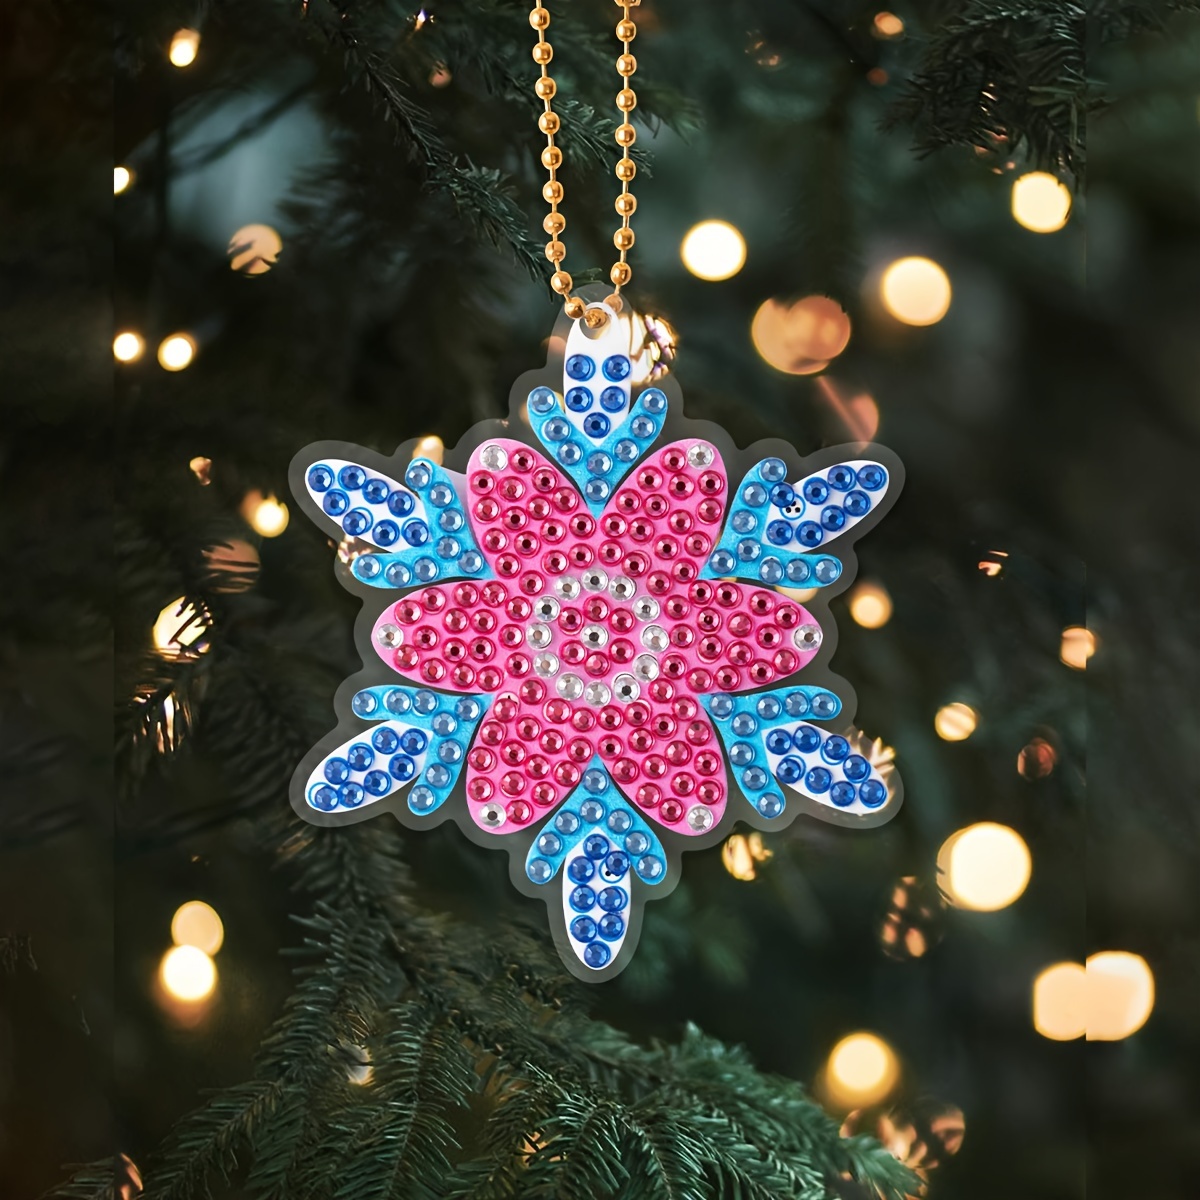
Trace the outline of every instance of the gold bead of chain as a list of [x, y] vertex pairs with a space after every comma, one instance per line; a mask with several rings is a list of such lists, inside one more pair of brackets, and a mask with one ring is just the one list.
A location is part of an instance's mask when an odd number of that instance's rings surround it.
[[[557, 267], [551, 278], [551, 288], [563, 297], [566, 314], [574, 320], [589, 315], [582, 299], [571, 295], [572, 277], [558, 266], [566, 256], [566, 248], [560, 238], [567, 222], [557, 208], [564, 198], [564, 188], [556, 176], [563, 163], [563, 154], [554, 139], [561, 129], [561, 119], [551, 106], [558, 89], [547, 68], [553, 58], [553, 50], [546, 36], [551, 20], [550, 12], [536, 1], [529, 15], [529, 24], [539, 35], [531, 55], [542, 70], [533, 90], [544, 106], [538, 120], [538, 128], [548, 139], [539, 158], [550, 175], [542, 190], [543, 197], [550, 205], [550, 211], [543, 220], [542, 227], [551, 239], [545, 246], [546, 258]], [[614, 0], [623, 13], [615, 27], [616, 38], [622, 43], [622, 51], [615, 61], [616, 70], [622, 83], [614, 102], [621, 118], [613, 137], [622, 152], [614, 170], [622, 189], [614, 203], [614, 209], [622, 223], [613, 236], [613, 243], [620, 256], [608, 273], [615, 290], [604, 302], [617, 311], [623, 306], [619, 291], [632, 279], [632, 270], [625, 258], [636, 240], [629, 222], [638, 204], [628, 186], [636, 175], [636, 164], [627, 154], [638, 138], [628, 116], [637, 107], [637, 98], [628, 81], [637, 70], [637, 62], [629, 47], [638, 31], [629, 11], [640, 4], [640, 0]]]

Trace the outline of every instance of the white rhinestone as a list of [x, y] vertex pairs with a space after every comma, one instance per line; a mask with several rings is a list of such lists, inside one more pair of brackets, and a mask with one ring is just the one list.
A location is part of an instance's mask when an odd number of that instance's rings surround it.
[[607, 685], [599, 681], [593, 681], [586, 686], [584, 697], [587, 703], [594, 706], [600, 706], [605, 704], [611, 699], [611, 692]]
[[706, 467], [714, 461], [714, 452], [711, 446], [705, 443], [697, 443], [688, 450], [687, 457], [689, 464], [694, 467]]
[[634, 615], [641, 621], [649, 621], [654, 619], [658, 616], [660, 609], [659, 603], [651, 597], [644, 596], [636, 600], [633, 606]]
[[570, 576], [564, 576], [555, 581], [554, 589], [558, 596], [567, 600], [573, 600], [579, 595], [580, 585], [578, 580]]
[[577, 700], [582, 696], [584, 687], [582, 679], [578, 675], [567, 673], [558, 678], [556, 689], [560, 697], [567, 700]]
[[822, 631], [817, 625], [809, 623], [799, 626], [793, 634], [794, 643], [800, 650], [813, 650], [820, 646], [823, 638]]
[[598, 568], [592, 568], [584, 573], [582, 579], [583, 587], [590, 592], [602, 591], [608, 586], [608, 577], [606, 572]]
[[503, 806], [494, 802], [489, 802], [481, 807], [479, 814], [480, 818], [485, 825], [495, 828], [503, 824], [506, 816]]
[[597, 649], [604, 646], [607, 642], [608, 638], [607, 630], [601, 624], [588, 624], [582, 631], [581, 639], [586, 646], [593, 649]]
[[714, 819], [712, 811], [708, 807], [701, 805], [696, 805], [689, 810], [686, 817], [688, 825], [695, 831], [702, 832], [710, 828], [713, 824]]
[[480, 458], [481, 464], [485, 467], [492, 470], [502, 470], [507, 466], [508, 460], [507, 454], [503, 447], [495, 444], [490, 444], [481, 451]]
[[609, 590], [615, 599], [623, 601], [628, 599], [634, 594], [635, 586], [632, 580], [627, 577], [617, 575], [609, 582]]
[[660, 625], [649, 625], [642, 631], [641, 640], [643, 645], [649, 650], [657, 652], [666, 650], [669, 644], [669, 639], [667, 633]]
[[554, 654], [549, 652], [543, 652], [534, 657], [533, 668], [536, 674], [544, 678], [550, 678], [557, 674], [560, 665], [558, 657]]
[[640, 693], [640, 687], [637, 681], [631, 674], [619, 674], [613, 681], [613, 693], [618, 700], [626, 703], [637, 699]]
[[383, 624], [376, 630], [376, 639], [382, 646], [392, 648], [401, 645], [403, 640], [403, 632], [399, 627], [393, 624]]
[[633, 666], [634, 674], [643, 681], [648, 682], [656, 678], [659, 673], [659, 666], [657, 658], [652, 654], [641, 654], [635, 660]]
[[529, 643], [536, 648], [542, 649], [550, 645], [552, 638], [552, 630], [548, 625], [534, 622], [526, 629], [526, 637]]
[[543, 621], [552, 621], [559, 615], [560, 609], [559, 601], [552, 597], [548, 596], [537, 600], [533, 606], [533, 613]]

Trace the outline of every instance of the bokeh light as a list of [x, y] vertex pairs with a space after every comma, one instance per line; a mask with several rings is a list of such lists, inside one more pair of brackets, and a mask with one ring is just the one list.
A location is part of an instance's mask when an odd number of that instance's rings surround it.
[[247, 493], [241, 505], [242, 515], [250, 526], [263, 537], [277, 537], [285, 531], [289, 522], [289, 511], [286, 505], [272, 496], [264, 496], [262, 492], [254, 490]]
[[128, 168], [124, 166], [119, 165], [114, 168], [114, 194], [119, 194], [123, 192], [130, 186], [133, 181], [134, 176], [132, 171]]
[[113, 343], [113, 355], [119, 361], [125, 363], [133, 362], [139, 359], [144, 351], [144, 340], [136, 333], [132, 331], [122, 331], [115, 336]]
[[171, 41], [168, 53], [169, 60], [176, 68], [184, 68], [192, 64], [196, 59], [200, 42], [200, 33], [193, 29], [181, 29], [176, 32]]
[[889, 1045], [876, 1035], [868, 1032], [855, 1032], [840, 1040], [830, 1054], [825, 1074], [826, 1086], [834, 1103], [843, 1107], [874, 1104], [883, 1099], [894, 1087], [899, 1074], [899, 1067], [894, 1053]]
[[424, 458], [439, 465], [443, 464], [445, 448], [442, 439], [436, 435], [427, 435], [418, 440], [413, 451], [413, 458]]
[[261, 561], [257, 548], [242, 538], [231, 538], [205, 548], [203, 555], [208, 572], [205, 585], [215, 592], [228, 594], [245, 592], [254, 586], [260, 573]]
[[881, 584], [861, 580], [852, 590], [848, 599], [848, 605], [851, 617], [859, 625], [868, 629], [879, 629], [890, 620], [893, 612], [893, 604], [889, 593]]
[[165, 338], [160, 344], [157, 355], [160, 366], [169, 371], [176, 372], [187, 368], [193, 360], [196, 352], [196, 344], [193, 338], [185, 333], [175, 333]]
[[1086, 670], [1088, 661], [1096, 651], [1096, 638], [1087, 628], [1073, 626], [1063, 629], [1060, 646], [1060, 660], [1066, 665], [1076, 670]]
[[250, 224], [238, 229], [229, 241], [228, 252], [231, 268], [245, 275], [254, 276], [264, 274], [274, 266], [282, 249], [282, 239], [272, 227], [264, 224]]
[[950, 902], [962, 909], [987, 912], [999, 910], [1012, 904], [1026, 889], [1031, 875], [1032, 863], [1030, 852], [1023, 838], [1012, 828], [993, 822], [981, 822], [958, 831], [944, 842], [938, 853], [937, 864], [940, 888]]
[[196, 456], [189, 460], [189, 468], [195, 476], [201, 486], [208, 486], [211, 482], [212, 460], [205, 456]]
[[1036, 978], [1033, 985], [1033, 1024], [1038, 1033], [1051, 1040], [1068, 1041], [1084, 1036], [1087, 1023], [1087, 1007], [1086, 996], [1087, 978], [1085, 968], [1080, 964], [1072, 962], [1061, 962], [1045, 969]]
[[164, 954], [159, 968], [159, 979], [166, 992], [174, 999], [189, 1003], [202, 1001], [212, 994], [217, 982], [216, 967], [209, 955], [199, 948], [189, 945], [175, 945]]
[[717, 281], [728, 279], [740, 271], [746, 259], [746, 244], [740, 231], [730, 223], [719, 220], [708, 220], [693, 226], [686, 234], [681, 245], [681, 258], [688, 271], [702, 280]]
[[880, 928], [880, 940], [883, 951], [888, 957], [898, 961], [905, 961], [921, 957], [942, 938], [945, 901], [935, 886], [914, 876], [904, 876], [897, 883], [892, 892], [887, 912]]
[[945, 316], [951, 304], [952, 290], [947, 273], [935, 262], [925, 257], [906, 257], [890, 264], [883, 273], [880, 294], [885, 309], [898, 320], [911, 326], [927, 326], [937, 323]]
[[1011, 194], [1011, 209], [1014, 219], [1026, 229], [1039, 233], [1049, 233], [1061, 229], [1068, 221], [1072, 206], [1072, 197], [1069, 188], [1050, 173], [1036, 171], [1023, 174], [1013, 182]]
[[1091, 955], [1086, 959], [1087, 1040], [1115, 1041], [1131, 1036], [1143, 1026], [1151, 1014], [1155, 1000], [1155, 981], [1149, 965], [1140, 955], [1124, 951], [1103, 951]]
[[894, 13], [887, 11], [881, 11], [874, 16], [872, 31], [875, 36], [886, 39], [893, 39], [902, 36], [905, 28], [903, 20]]
[[205, 902], [197, 900], [184, 902], [175, 912], [170, 925], [172, 941], [178, 946], [192, 946], [211, 956], [217, 953], [223, 944], [224, 936], [224, 927], [220, 917], [214, 908]]
[[758, 354], [775, 369], [792, 374], [812, 374], [825, 369], [831, 360], [844, 350], [850, 339], [851, 327], [849, 317], [835, 301], [823, 296], [807, 296], [790, 305], [774, 299], [765, 301], [756, 312], [751, 325], [751, 337]]
[[952, 702], [939, 709], [934, 717], [934, 728], [939, 737], [947, 741], [961, 741], [967, 739], [976, 730], [978, 719], [977, 714], [971, 706], [961, 702]]
[[445, 87], [451, 82], [453, 77], [451, 72], [444, 63], [437, 63], [432, 70], [428, 80], [432, 87]]
[[[917, 1098], [906, 1097], [898, 1103], [864, 1107], [848, 1113], [840, 1129], [843, 1138], [863, 1133], [873, 1136], [897, 1159], [916, 1172], [922, 1181], [927, 1182], [931, 1172], [954, 1156], [961, 1148], [965, 1135], [964, 1113], [957, 1105], [946, 1103], [929, 1096]], [[926, 1187], [920, 1187], [909, 1195], [911, 1200], [926, 1194]]]
[[756, 832], [746, 834], [733, 834], [727, 839], [722, 848], [722, 861], [730, 875], [741, 881], [751, 881], [757, 877], [757, 866], [769, 860], [772, 856], [773, 852], [763, 844], [761, 835]]
[[1017, 763], [1018, 772], [1025, 778], [1032, 781], [1048, 777], [1053, 771], [1057, 761], [1057, 751], [1052, 743], [1041, 737], [1035, 737], [1019, 751]]
[[207, 632], [207, 624], [191, 603], [181, 597], [162, 608], [152, 628], [152, 641], [158, 653], [167, 658], [177, 658], [188, 652], [196, 653], [206, 651], [208, 647], [202, 640]]

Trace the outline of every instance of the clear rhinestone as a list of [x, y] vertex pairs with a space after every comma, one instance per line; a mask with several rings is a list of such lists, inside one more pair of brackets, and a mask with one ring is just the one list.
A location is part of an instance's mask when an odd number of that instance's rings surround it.
[[392, 648], [399, 646], [403, 640], [403, 632], [398, 626], [389, 623], [380, 626], [376, 632], [376, 639], [382, 646]]
[[823, 638], [822, 632], [818, 625], [807, 623], [798, 627], [793, 634], [793, 639], [797, 647], [802, 650], [813, 650], [820, 646]]
[[635, 589], [635, 584], [628, 577], [617, 575], [609, 582], [609, 590], [613, 597], [620, 601], [627, 600], [633, 596]]
[[567, 700], [577, 700], [582, 696], [584, 687], [583, 681], [579, 676], [569, 672], [559, 677], [556, 686], [559, 696]]
[[617, 700], [628, 703], [638, 698], [640, 691], [640, 687], [636, 679], [631, 674], [619, 674], [613, 681], [613, 694]]
[[592, 568], [583, 573], [582, 580], [583, 586], [586, 590], [595, 592], [605, 590], [608, 584], [608, 574], [600, 568]]
[[634, 602], [633, 609], [635, 616], [642, 621], [649, 621], [654, 619], [658, 616], [660, 609], [658, 601], [649, 596], [642, 596]]
[[587, 685], [584, 694], [584, 698], [589, 705], [600, 706], [606, 704], [611, 698], [611, 692], [607, 685], [599, 681], [593, 681]]
[[601, 648], [607, 643], [608, 633], [604, 626], [599, 624], [588, 624], [582, 631], [581, 639], [586, 646], [593, 649]]
[[559, 615], [560, 609], [559, 601], [553, 597], [547, 596], [541, 598], [533, 604], [534, 615], [544, 621], [552, 621]]
[[647, 682], [654, 680], [659, 675], [659, 665], [656, 656], [652, 654], [641, 654], [635, 660], [633, 666], [633, 672], [638, 679]]
[[533, 667], [536, 674], [544, 678], [550, 678], [557, 674], [560, 665], [558, 657], [554, 654], [547, 651], [534, 656]]
[[714, 822], [713, 812], [707, 807], [702, 805], [696, 805], [689, 810], [686, 817], [689, 827], [695, 831], [702, 832], [710, 828]]
[[689, 464], [694, 467], [707, 467], [713, 462], [715, 455], [712, 447], [705, 443], [697, 443], [688, 450], [687, 457]]
[[649, 625], [642, 632], [641, 639], [642, 643], [648, 650], [658, 652], [666, 650], [669, 644], [669, 639], [667, 633], [660, 625]]
[[561, 599], [572, 600], [579, 595], [580, 585], [578, 580], [570, 576], [564, 576], [555, 581], [554, 590]]
[[482, 805], [479, 814], [481, 821], [487, 826], [493, 828], [498, 827], [504, 823], [506, 816], [503, 806], [493, 801]]
[[526, 637], [529, 643], [536, 648], [543, 649], [551, 644], [552, 636], [552, 630], [548, 625], [536, 622], [530, 625], [526, 631]]
[[480, 455], [480, 461], [483, 466], [492, 470], [502, 470], [507, 466], [508, 460], [507, 454], [503, 447], [495, 444], [491, 444], [483, 448]]

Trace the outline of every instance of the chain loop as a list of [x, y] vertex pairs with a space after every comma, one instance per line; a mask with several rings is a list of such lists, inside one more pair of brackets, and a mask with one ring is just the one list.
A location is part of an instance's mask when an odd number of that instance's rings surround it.
[[[568, 317], [577, 318], [585, 315], [584, 301], [570, 294], [574, 283], [571, 276], [561, 265], [566, 256], [565, 244], [561, 239], [566, 223], [559, 209], [565, 192], [556, 175], [564, 159], [555, 139], [561, 128], [561, 119], [551, 106], [558, 86], [547, 70], [553, 58], [553, 49], [546, 36], [551, 20], [549, 10], [536, 3], [529, 15], [529, 23], [539, 36], [531, 55], [542, 71], [533, 90], [544, 106], [537, 125], [546, 136], [547, 144], [541, 155], [541, 162], [548, 172], [549, 180], [542, 189], [543, 198], [550, 204], [550, 211], [543, 220], [543, 228], [551, 239], [545, 246], [546, 258], [556, 266], [550, 282], [553, 290], [562, 296]], [[614, 0], [623, 14], [614, 31], [623, 48], [614, 65], [621, 80], [615, 103], [622, 120], [613, 136], [622, 153], [614, 171], [622, 188], [613, 205], [622, 222], [612, 237], [619, 256], [608, 274], [615, 290], [606, 302], [618, 312], [622, 306], [620, 290], [630, 282], [633, 273], [626, 256], [636, 241], [630, 221], [638, 203], [628, 187], [636, 175], [636, 165], [629, 153], [636, 140], [636, 131], [629, 118], [638, 101], [629, 83], [637, 68], [636, 58], [629, 50], [638, 30], [629, 13], [641, 0]]]

